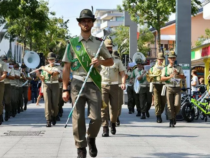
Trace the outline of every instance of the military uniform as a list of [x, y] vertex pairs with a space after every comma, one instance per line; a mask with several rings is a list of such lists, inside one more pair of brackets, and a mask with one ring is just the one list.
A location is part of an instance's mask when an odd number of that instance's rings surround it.
[[22, 106], [23, 102], [22, 101], [22, 83], [20, 79], [21, 75], [21, 73], [19, 69], [19, 65], [17, 64], [14, 65], [15, 70], [14, 71], [16, 79], [15, 80], [15, 95], [16, 93], [15, 97], [16, 95], [15, 100], [15, 104], [14, 102], [15, 106], [15, 110], [16, 109], [15, 113], [18, 113], [16, 112], [20, 113]]
[[[59, 80], [58, 82], [59, 75], [53, 76], [47, 72], [49, 71], [54, 73], [55, 72], [61, 73], [60, 72], [59, 66], [53, 64], [52, 67], [49, 63], [49, 65], [44, 66], [44, 70], [43, 69], [41, 75], [44, 79], [43, 84], [43, 93], [45, 104], [45, 117], [47, 121], [47, 127], [51, 127], [51, 121], [54, 126], [56, 123], [56, 118], [58, 114], [59, 92], [60, 94], [59, 87]], [[55, 61], [55, 54], [51, 52], [48, 55], [48, 60], [50, 59], [54, 59]], [[46, 68], [47, 71], [45, 71]]]
[[[141, 115], [140, 100], [139, 101], [140, 97], [140, 94], [135, 92], [134, 90], [135, 105], [136, 104], [137, 111], [137, 115], [135, 116], [140, 116]], [[141, 69], [140, 71], [137, 67], [136, 69], [134, 69], [131, 75], [131, 79], [135, 79], [136, 77], [140, 75], [141, 71]]]
[[[168, 116], [170, 120], [170, 127], [172, 126], [173, 128], [176, 123], [176, 119], [175, 121], [176, 116], [180, 109], [181, 105], [181, 83], [178, 81], [173, 80], [176, 79], [176, 75], [175, 78], [172, 78], [166, 81], [165, 80], [167, 89], [166, 90], [166, 94], [167, 106]], [[173, 72], [175, 69], [178, 73], [178, 75], [183, 75], [183, 71], [181, 67], [181, 66], [176, 65], [172, 66], [169, 63], [169, 65], [164, 68], [163, 68], [162, 72], [161, 77], [169, 77]], [[168, 58], [172, 58], [176, 57], [176, 56], [175, 52], [170, 52]]]
[[[104, 129], [105, 127], [104, 132], [102, 135], [103, 136], [108, 136], [108, 132], [107, 131], [109, 123], [109, 114], [110, 116], [111, 126], [112, 130], [111, 128], [112, 135], [116, 133], [115, 124], [117, 121], [118, 116], [119, 118], [119, 111], [120, 109], [119, 104], [120, 106], [119, 99], [120, 101], [119, 94], [119, 79], [121, 79], [120, 75], [119, 74], [120, 72], [125, 71], [125, 69], [123, 65], [121, 59], [120, 61], [117, 57], [113, 57], [114, 65], [109, 67], [102, 66], [101, 74], [102, 78], [102, 100], [110, 107], [103, 108], [101, 109], [102, 121], [102, 125]], [[106, 43], [107, 39], [105, 42], [105, 46], [106, 44]]]
[[[11, 93], [11, 85], [9, 77], [11, 77], [9, 76], [13, 77], [15, 76], [14, 71], [15, 70], [11, 69], [7, 66], [8, 70], [7, 78], [4, 79], [5, 90], [4, 91], [4, 96], [5, 112], [5, 121], [9, 121], [8, 120], [10, 116], [11, 108], [12, 110], [11, 105], [12, 96]], [[7, 60], [7, 58], [2, 59], [5, 60]]]
[[63, 85], [62, 78], [62, 72], [63, 68], [61, 66], [60, 68], [61, 72], [59, 76], [60, 79], [59, 84], [60, 91], [59, 104], [58, 103], [59, 109], [59, 116], [62, 117], [63, 112], [63, 108], [62, 108], [64, 104], [64, 102], [62, 98], [62, 93], [63, 87], [62, 83]]
[[127, 88], [128, 100], [128, 104], [129, 114], [130, 114], [134, 113], [135, 99], [135, 94], [133, 86], [133, 80], [131, 79], [132, 73], [132, 71], [128, 71], [127, 73], [128, 77], [126, 81]]
[[[2, 124], [3, 120], [3, 104], [4, 90], [5, 86], [4, 85], [4, 80], [1, 80], [0, 83], [0, 126]], [[8, 70], [6, 63], [4, 62], [0, 59], [0, 79], [2, 77], [3, 73], [7, 72]]]
[[[161, 114], [163, 113], [165, 106], [166, 102], [166, 98], [165, 96], [161, 96], [161, 94], [164, 83], [160, 81], [161, 77], [161, 70], [163, 69], [163, 65], [159, 65], [156, 63], [150, 70], [150, 74], [154, 74], [152, 75], [158, 74], [158, 76], [153, 78], [153, 91], [154, 99], [155, 113], [157, 118], [157, 122], [160, 123], [162, 122]], [[164, 60], [165, 58], [163, 53], [159, 53], [157, 59], [160, 59]]]

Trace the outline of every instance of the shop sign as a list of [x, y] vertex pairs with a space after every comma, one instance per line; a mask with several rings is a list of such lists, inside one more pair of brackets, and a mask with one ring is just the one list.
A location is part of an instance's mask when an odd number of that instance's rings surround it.
[[202, 51], [201, 56], [203, 57], [210, 56], [210, 46], [207, 47], [203, 48], [202, 47]]

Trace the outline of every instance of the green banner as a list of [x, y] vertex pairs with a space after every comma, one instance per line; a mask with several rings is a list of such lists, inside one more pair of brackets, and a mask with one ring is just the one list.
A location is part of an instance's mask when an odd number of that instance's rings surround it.
[[[90, 69], [91, 59], [86, 50], [81, 41], [79, 43], [79, 37], [74, 38], [70, 39], [70, 43], [74, 52], [76, 55], [80, 63], [86, 72], [88, 73], [89, 69]], [[91, 70], [90, 76], [93, 81], [97, 87], [101, 90], [101, 76], [99, 72], [98, 72], [96, 68], [93, 67], [92, 72]]]

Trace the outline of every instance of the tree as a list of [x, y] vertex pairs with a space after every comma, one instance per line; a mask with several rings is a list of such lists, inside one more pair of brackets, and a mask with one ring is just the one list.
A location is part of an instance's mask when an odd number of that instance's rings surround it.
[[[147, 23], [148, 27], [152, 27], [156, 29], [157, 30], [158, 38], [158, 42], [159, 50], [161, 47], [161, 38], [160, 40], [161, 34], [161, 29], [169, 19], [169, 17], [171, 14], [176, 12], [176, 0], [124, 0], [123, 3], [123, 8], [120, 6], [118, 6], [118, 9], [128, 11], [131, 16], [131, 19], [136, 22], [143, 25], [146, 23]], [[198, 11], [200, 5], [201, 7], [201, 2], [198, 0], [191, 0], [192, 2], [192, 14], [195, 15]]]
[[[122, 54], [129, 54], [129, 28], [124, 26], [120, 26], [116, 28], [115, 32], [114, 32], [111, 34], [114, 38], [113, 42], [115, 43], [113, 44], [118, 46], [118, 51], [120, 55], [121, 58]], [[138, 47], [139, 51], [143, 53], [146, 57], [147, 56], [150, 49], [148, 45], [154, 43], [154, 35], [150, 32], [148, 28], [144, 28], [139, 30], [140, 34], [138, 40]]]
[[204, 44], [204, 42], [208, 42], [209, 44], [210, 40], [210, 29], [206, 29], [205, 31], [205, 35], [203, 35], [200, 37], [199, 38], [196, 42], [196, 44], [195, 42], [196, 47], [200, 46]]

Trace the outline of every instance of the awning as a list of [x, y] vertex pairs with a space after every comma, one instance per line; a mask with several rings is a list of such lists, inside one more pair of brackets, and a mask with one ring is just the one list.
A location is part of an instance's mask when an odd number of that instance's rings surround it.
[[161, 35], [161, 40], [166, 40], [175, 41], [176, 40], [176, 36], [174, 35]]
[[205, 66], [205, 64], [203, 60], [204, 59], [199, 59], [195, 60], [191, 60], [191, 67], [198, 66]]

